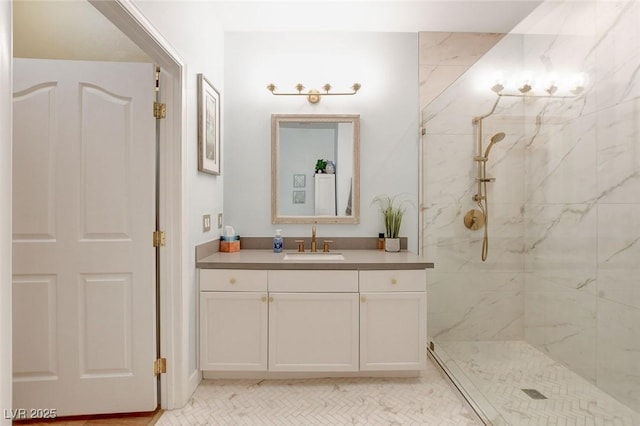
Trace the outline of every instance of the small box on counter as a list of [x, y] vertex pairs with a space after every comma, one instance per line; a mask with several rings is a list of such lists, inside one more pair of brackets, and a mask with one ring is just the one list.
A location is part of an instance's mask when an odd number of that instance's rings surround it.
[[240, 251], [240, 235], [235, 235], [230, 237], [226, 236], [221, 236], [220, 243], [220, 252], [236, 252]]

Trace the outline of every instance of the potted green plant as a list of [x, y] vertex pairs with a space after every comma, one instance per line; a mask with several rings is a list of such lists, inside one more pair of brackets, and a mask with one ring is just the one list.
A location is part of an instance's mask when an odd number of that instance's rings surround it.
[[325, 173], [325, 170], [327, 166], [327, 160], [323, 159], [318, 159], [315, 166], [315, 173]]
[[411, 202], [408, 200], [399, 200], [400, 194], [392, 197], [386, 194], [382, 194], [377, 196], [373, 199], [372, 204], [378, 204], [383, 217], [385, 229], [385, 251], [392, 252], [400, 252], [400, 240], [399, 235], [402, 222], [407, 206]]

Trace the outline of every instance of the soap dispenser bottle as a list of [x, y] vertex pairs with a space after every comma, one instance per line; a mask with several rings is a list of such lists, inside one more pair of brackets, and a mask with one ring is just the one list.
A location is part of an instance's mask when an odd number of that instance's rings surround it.
[[283, 251], [283, 239], [281, 235], [281, 231], [279, 228], [276, 232], [275, 236], [273, 239], [273, 250], [275, 253], [279, 253]]

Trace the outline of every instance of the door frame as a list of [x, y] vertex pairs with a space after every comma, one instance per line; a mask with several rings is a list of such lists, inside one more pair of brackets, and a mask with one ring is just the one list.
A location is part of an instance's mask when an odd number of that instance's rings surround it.
[[[12, 2], [0, 1], [0, 58], [0, 199], [7, 200], [0, 204], [0, 405], [7, 408], [12, 407], [12, 313], [11, 309], [12, 301], [12, 195], [12, 81], [12, 42]], [[0, 419], [0, 425], [11, 425], [12, 421], [3, 415]]]
[[[161, 376], [161, 408], [168, 409], [183, 407], [198, 384], [201, 377], [188, 374], [188, 336], [189, 312], [185, 286], [188, 281], [183, 256], [187, 251], [183, 221], [185, 201], [184, 178], [185, 165], [186, 115], [185, 101], [186, 91], [185, 64], [175, 51], [130, 0], [88, 0], [91, 4], [135, 43], [162, 69], [161, 80], [163, 102], [168, 105], [167, 117], [161, 124], [161, 137], [160, 190], [163, 195], [160, 205], [160, 223], [167, 236], [167, 245], [162, 248], [160, 271], [161, 285], [160, 291], [161, 305], [160, 325], [161, 356], [167, 359], [167, 373]], [[0, 59], [0, 197], [7, 201], [0, 209], [0, 348], [0, 405], [12, 408], [12, 326], [11, 315], [12, 185], [12, 64], [13, 56], [12, 1], [0, 1]], [[11, 420], [1, 416], [0, 424], [11, 424]]]
[[186, 129], [183, 125], [186, 121], [185, 95], [186, 91], [185, 65], [183, 61], [161, 34], [157, 31], [130, 0], [88, 0], [92, 5], [136, 44], [161, 68], [161, 99], [167, 106], [167, 118], [162, 121], [160, 135], [160, 192], [162, 196], [160, 203], [160, 226], [167, 234], [167, 245], [161, 249], [160, 276], [160, 334], [161, 356], [167, 359], [167, 372], [161, 376], [161, 407], [167, 409], [182, 407], [198, 385], [188, 378], [188, 309], [184, 284], [186, 280], [182, 254], [187, 252], [182, 220], [184, 216], [183, 207], [186, 203], [183, 187], [186, 155], [183, 141], [186, 141]]

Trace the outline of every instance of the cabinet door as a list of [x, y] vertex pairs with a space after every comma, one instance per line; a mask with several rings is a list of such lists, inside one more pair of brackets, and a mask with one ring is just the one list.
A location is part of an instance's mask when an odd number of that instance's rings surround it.
[[267, 293], [263, 292], [200, 292], [200, 370], [254, 370], [267, 371], [268, 313]]
[[424, 368], [426, 363], [426, 292], [381, 292], [379, 293], [361, 293], [360, 304], [360, 370], [419, 370]]
[[269, 320], [269, 371], [358, 371], [358, 360], [359, 331], [358, 324], [358, 293], [270, 293]]

